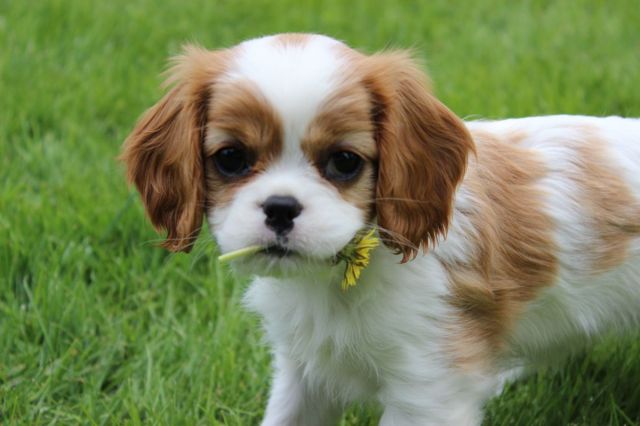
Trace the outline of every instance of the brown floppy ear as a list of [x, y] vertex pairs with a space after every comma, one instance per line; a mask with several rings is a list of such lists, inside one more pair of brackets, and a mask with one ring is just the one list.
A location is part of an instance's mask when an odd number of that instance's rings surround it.
[[377, 218], [387, 245], [403, 255], [403, 263], [415, 257], [421, 245], [425, 250], [434, 244], [439, 236], [446, 234], [451, 214], [454, 193], [465, 172], [468, 154], [474, 151], [474, 143], [463, 122], [431, 94], [427, 78], [407, 52], [386, 52], [365, 57], [366, 75], [365, 83], [371, 92], [374, 103], [373, 118], [377, 126], [377, 141], [379, 153], [379, 163], [376, 199]]
[[170, 69], [167, 84], [174, 86], [158, 103], [146, 111], [126, 140], [121, 158], [127, 166], [128, 180], [136, 185], [143, 201], [147, 214], [157, 230], [166, 230], [167, 237], [162, 246], [172, 251], [189, 251], [198, 236], [204, 212], [204, 176], [202, 152], [202, 143], [206, 127], [208, 103], [214, 79], [221, 69], [221, 52], [212, 52], [196, 47], [186, 46], [183, 55], [174, 58], [174, 66]]

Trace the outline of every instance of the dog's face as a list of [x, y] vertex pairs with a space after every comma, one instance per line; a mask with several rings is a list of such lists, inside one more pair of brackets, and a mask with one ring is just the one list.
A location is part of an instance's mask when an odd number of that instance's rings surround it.
[[325, 262], [343, 248], [360, 229], [378, 223], [385, 244], [402, 255], [405, 261], [416, 255], [418, 248], [434, 242], [447, 228], [455, 188], [464, 173], [467, 155], [474, 146], [462, 122], [430, 94], [425, 78], [405, 52], [394, 52], [365, 56], [332, 39], [316, 35], [285, 34], [248, 41], [228, 50], [212, 52], [188, 47], [170, 72], [173, 89], [145, 114], [127, 140], [124, 155], [130, 179], [137, 185], [154, 226], [169, 232], [164, 246], [174, 251], [188, 250], [196, 239], [204, 213], [223, 253], [256, 244], [269, 248], [251, 262], [260, 270], [266, 265], [299, 266], [303, 262]]

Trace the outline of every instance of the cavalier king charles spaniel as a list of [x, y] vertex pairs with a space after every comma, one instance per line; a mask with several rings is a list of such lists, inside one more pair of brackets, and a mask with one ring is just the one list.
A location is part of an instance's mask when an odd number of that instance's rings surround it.
[[[335, 425], [347, 403], [372, 399], [383, 405], [382, 425], [480, 425], [484, 404], [509, 378], [578, 349], [604, 332], [624, 330], [637, 324], [640, 316], [640, 120], [615, 117], [555, 116], [464, 122], [431, 94], [428, 79], [411, 55], [404, 51], [385, 51], [367, 56], [325, 35], [283, 34], [250, 40], [228, 49], [212, 51], [187, 46], [169, 71], [169, 93], [144, 114], [125, 143], [123, 155], [130, 181], [138, 188], [151, 223], [168, 234], [163, 246], [172, 251], [189, 251], [198, 236], [204, 215], [222, 254], [257, 244], [265, 249], [231, 263], [238, 272], [255, 277], [243, 298], [246, 307], [260, 316], [273, 351], [274, 377], [263, 425]], [[375, 229], [381, 245], [374, 249], [355, 286], [343, 290], [345, 264], [334, 259], [363, 229]]]

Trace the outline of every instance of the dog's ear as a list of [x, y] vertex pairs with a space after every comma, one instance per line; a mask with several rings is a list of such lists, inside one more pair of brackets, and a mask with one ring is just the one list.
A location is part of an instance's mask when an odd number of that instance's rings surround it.
[[474, 151], [474, 143], [463, 122], [431, 94], [427, 77], [416, 64], [409, 53], [400, 51], [379, 53], [362, 58], [365, 74], [365, 82], [371, 94], [374, 105], [372, 114], [376, 127], [376, 137], [379, 153], [378, 176], [376, 194], [376, 207], [377, 217], [386, 245], [403, 254], [403, 263], [415, 257], [420, 247], [427, 248], [435, 243], [438, 237], [446, 233], [452, 211], [454, 193], [465, 172], [468, 154]]
[[189, 251], [198, 236], [204, 212], [204, 178], [202, 144], [206, 127], [208, 105], [215, 78], [221, 72], [224, 52], [213, 52], [187, 45], [183, 54], [173, 59], [174, 65], [168, 71], [167, 85], [173, 86], [157, 104], [146, 111], [126, 140], [121, 158], [127, 166], [128, 178], [138, 189], [150, 220], [157, 230], [166, 230], [167, 236], [162, 246], [172, 251]]

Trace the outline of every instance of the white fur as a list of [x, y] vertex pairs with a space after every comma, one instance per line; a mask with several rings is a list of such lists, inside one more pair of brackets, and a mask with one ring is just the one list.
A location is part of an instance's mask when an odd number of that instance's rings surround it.
[[[382, 249], [374, 253], [371, 266], [364, 271], [358, 285], [347, 293], [340, 291], [341, 270], [329, 269], [323, 275], [286, 279], [256, 278], [245, 297], [246, 306], [263, 317], [268, 340], [273, 344], [277, 367], [276, 383], [283, 379], [279, 375], [292, 375], [298, 378], [295, 382], [305, 390], [301, 395], [322, 395], [330, 407], [341, 407], [352, 400], [378, 400], [386, 407], [382, 424], [469, 424], [479, 421], [483, 401], [496, 390], [492, 377], [475, 377], [472, 382], [462, 373], [450, 368], [450, 360], [444, 356], [443, 348], [447, 338], [445, 322], [453, 312], [443, 299], [448, 293], [444, 272], [433, 256], [423, 257], [409, 267], [399, 265], [397, 257]], [[283, 401], [291, 401], [292, 388], [273, 388], [264, 424], [297, 424], [291, 420], [284, 422], [278, 416], [284, 404], [288, 410], [296, 413], [300, 406], [288, 406]], [[291, 366], [293, 370], [282, 371], [282, 365]], [[270, 416], [278, 417], [278, 421], [271, 423]], [[305, 401], [303, 406], [313, 406], [313, 402]], [[304, 419], [313, 418], [310, 412]]]
[[335, 87], [335, 79], [340, 76], [339, 71], [344, 62], [333, 51], [340, 42], [324, 36], [315, 35], [304, 46], [279, 44], [273, 35], [245, 42], [240, 45], [239, 54], [228, 73], [229, 79], [246, 79], [256, 84], [259, 90], [276, 110], [283, 121], [284, 133], [285, 158], [290, 157], [300, 158], [299, 142], [318, 108]]
[[[267, 244], [275, 238], [265, 226], [260, 203], [270, 195], [293, 195], [305, 206], [289, 238], [291, 247], [307, 255], [311, 260], [285, 260], [285, 274], [267, 272], [272, 265], [253, 261], [244, 267], [257, 274], [245, 297], [246, 307], [262, 316], [267, 339], [273, 347], [275, 377], [263, 425], [327, 425], [337, 420], [344, 405], [357, 400], [378, 400], [384, 407], [382, 425], [461, 425], [481, 423], [483, 403], [496, 391], [510, 370], [545, 358], [545, 351], [569, 341], [587, 340], [604, 331], [634, 323], [640, 311], [640, 282], [639, 242], [635, 240], [633, 258], [617, 269], [592, 278], [585, 275], [585, 242], [592, 231], [581, 221], [582, 207], [566, 171], [571, 167], [572, 150], [562, 141], [585, 138], [575, 127], [584, 124], [598, 128], [623, 177], [638, 197], [640, 193], [640, 120], [562, 116], [468, 123], [469, 129], [504, 135], [519, 129], [529, 136], [521, 143], [543, 155], [549, 171], [543, 181], [547, 211], [554, 221], [561, 268], [557, 281], [528, 306], [510, 339], [512, 358], [502, 374], [492, 375], [455, 368], [447, 350], [452, 338], [446, 325], [455, 313], [445, 299], [451, 295], [446, 272], [438, 259], [466, 259], [471, 252], [474, 227], [455, 212], [447, 239], [442, 239], [436, 249], [406, 264], [399, 264], [400, 258], [383, 247], [374, 252], [370, 267], [365, 270], [356, 287], [346, 292], [341, 291], [342, 268], [323, 261], [341, 248], [365, 224], [361, 212], [340, 197], [339, 193], [324, 181], [302, 155], [298, 143], [319, 105], [334, 89], [336, 74], [343, 65], [332, 48], [337, 42], [318, 36], [305, 46], [284, 48], [265, 38], [241, 44], [241, 52], [227, 77], [233, 79], [249, 79], [255, 83], [285, 122], [285, 155], [280, 162], [239, 190], [230, 205], [212, 209], [207, 215], [222, 252], [253, 244]], [[457, 193], [455, 208], [476, 208], [463, 182]]]

